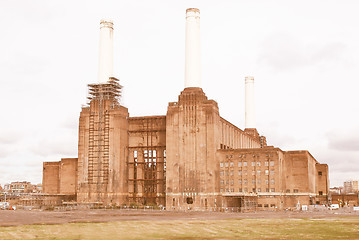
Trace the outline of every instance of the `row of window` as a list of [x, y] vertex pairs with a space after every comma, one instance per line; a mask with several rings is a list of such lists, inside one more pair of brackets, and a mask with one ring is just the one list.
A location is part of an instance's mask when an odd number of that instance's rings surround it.
[[[235, 192], [235, 189], [233, 188], [222, 188], [221, 187], [220, 192]], [[260, 188], [252, 188], [252, 191], [251, 192], [255, 192], [259, 193], [257, 192], [262, 192], [262, 189]], [[248, 188], [240, 188], [239, 187], [238, 192], [248, 192]], [[275, 188], [267, 188], [266, 187], [265, 192], [275, 192]]]
[[[261, 205], [263, 204], [258, 204], [258, 207], [262, 207], [263, 205], [263, 207], [268, 208], [269, 206], [269, 204], [265, 204]], [[273, 204], [270, 204], [270, 207], [274, 207], [277, 205]]]
[[[157, 151], [155, 150], [145, 150], [144, 149], [143, 154], [145, 158], [148, 157], [156, 157], [157, 153]], [[137, 158], [138, 154], [138, 151], [136, 150], [132, 153], [134, 153], [134, 158]], [[166, 157], [166, 150], [163, 150], [163, 156]]]
[[[234, 185], [234, 180], [232, 180], [228, 181], [230, 180], [223, 181], [225, 180], [221, 180], [220, 183], [222, 185], [224, 185], [226, 182], [227, 186], [230, 182], [231, 185]], [[263, 182], [260, 179], [257, 179], [257, 181], [254, 179], [252, 179], [252, 183], [253, 185], [257, 183], [257, 184], [261, 184]], [[238, 184], [241, 185], [242, 183], [246, 185], [248, 184], [247, 178], [246, 180], [245, 178], [242, 182], [242, 180], [238, 180]], [[275, 183], [275, 179], [271, 179], [270, 182], [270, 184], [274, 185]], [[264, 182], [267, 186], [269, 184], [269, 180], [267, 178]]]
[[[234, 175], [234, 171], [233, 170], [229, 171], [228, 170], [226, 171], [220, 171], [220, 176], [232, 176]], [[246, 170], [239, 170], [238, 172], [238, 176], [247, 175], [248, 175], [248, 171]], [[264, 175], [273, 175], [275, 174], [275, 170], [265, 170], [264, 173]], [[256, 170], [258, 171], [252, 171], [252, 174], [250, 175], [256, 175], [260, 176], [262, 172], [261, 170]]]
[[[241, 158], [245, 158], [248, 156], [245, 154], [239, 154], [238, 157]], [[265, 155], [268, 159], [269, 157], [273, 157], [273, 154], [265, 154]], [[252, 154], [252, 157], [258, 157], [261, 155], [257, 154]], [[232, 158], [235, 156], [231, 155], [226, 155], [226, 158]], [[250, 153], [249, 155], [251, 155]]]
[[[234, 162], [220, 162], [220, 166], [221, 168], [226, 167], [234, 167]], [[245, 167], [248, 166], [248, 162], [246, 161], [241, 161], [237, 163], [238, 167], [243, 167], [241, 166]], [[252, 167], [257, 166], [261, 166], [262, 163], [260, 161], [254, 162], [256, 161], [252, 161], [251, 164]], [[264, 164], [264, 166], [274, 166], [274, 161], [265, 161]]]

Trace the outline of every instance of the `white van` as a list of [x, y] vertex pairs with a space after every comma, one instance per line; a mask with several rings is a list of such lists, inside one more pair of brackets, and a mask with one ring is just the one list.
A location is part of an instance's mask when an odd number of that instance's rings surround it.
[[339, 209], [339, 204], [331, 204], [329, 208], [331, 210], [335, 210]]

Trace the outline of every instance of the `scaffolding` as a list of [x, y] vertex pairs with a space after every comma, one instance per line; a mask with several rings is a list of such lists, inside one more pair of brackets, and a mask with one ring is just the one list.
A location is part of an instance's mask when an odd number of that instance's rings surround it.
[[[88, 182], [97, 184], [98, 188], [103, 184], [107, 184], [109, 179], [109, 134], [110, 122], [109, 109], [115, 109], [120, 106], [120, 102], [122, 86], [119, 83], [119, 79], [112, 77], [106, 83], [90, 84], [88, 86], [88, 105], [90, 106], [89, 129], [89, 145], [88, 168]], [[91, 105], [95, 105], [92, 108]]]
[[94, 100], [111, 100], [114, 105], [115, 106], [119, 106], [122, 94], [122, 88], [124, 87], [119, 84], [119, 79], [112, 77], [110, 77], [108, 81], [106, 83], [88, 84], [88, 103], [86, 104], [90, 105], [91, 101]]

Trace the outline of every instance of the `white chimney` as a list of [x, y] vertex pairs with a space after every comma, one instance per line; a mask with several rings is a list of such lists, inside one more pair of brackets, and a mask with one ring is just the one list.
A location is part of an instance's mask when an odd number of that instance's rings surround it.
[[254, 77], [248, 76], [246, 77], [245, 78], [245, 128], [256, 128], [255, 123], [255, 108], [254, 89]]
[[195, 8], [190, 8], [186, 10], [186, 29], [185, 52], [185, 88], [190, 87], [201, 87], [201, 77], [200, 54], [200, 13], [199, 9]]
[[99, 53], [99, 61], [98, 78], [98, 82], [101, 83], [105, 83], [110, 79], [108, 78], [113, 76], [113, 21], [111, 20], [101, 20], [100, 25], [100, 30]]

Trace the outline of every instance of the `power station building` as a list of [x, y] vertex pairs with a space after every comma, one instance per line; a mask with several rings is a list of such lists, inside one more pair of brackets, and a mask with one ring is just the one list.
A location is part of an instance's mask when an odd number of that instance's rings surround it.
[[106, 205], [120, 205], [133, 203], [163, 205], [168, 210], [213, 210], [225, 207], [234, 207], [242, 209], [282, 209], [300, 204], [317, 204], [326, 202], [329, 188], [328, 165], [319, 163], [308, 151], [284, 151], [279, 148], [267, 145], [266, 138], [258, 133], [255, 125], [254, 102], [254, 77], [245, 77], [246, 120], [245, 124], [246, 128], [242, 130], [220, 116], [217, 102], [207, 98], [201, 87], [200, 52], [200, 13], [198, 9], [191, 8], [186, 11], [185, 87], [178, 97], [178, 101], [169, 103], [166, 115], [158, 116], [130, 117], [128, 109], [120, 104], [122, 87], [113, 75], [113, 21], [102, 20], [100, 26], [100, 46], [98, 83], [88, 85], [89, 90], [88, 105], [82, 108], [79, 121], [78, 158], [69, 158], [56, 162], [45, 162], [43, 166], [43, 193], [73, 195], [78, 203], [100, 203]]

